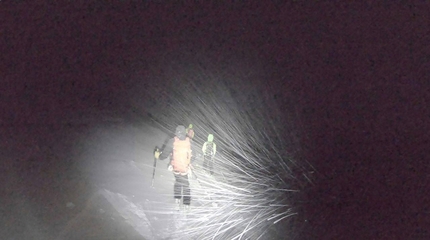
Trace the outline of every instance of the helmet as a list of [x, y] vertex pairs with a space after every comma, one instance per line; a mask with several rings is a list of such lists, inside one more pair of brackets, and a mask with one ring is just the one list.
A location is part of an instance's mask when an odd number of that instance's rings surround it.
[[214, 138], [215, 137], [211, 134], [209, 134], [207, 140], [209, 141], [207, 142], [212, 142]]
[[193, 128], [193, 124], [189, 124], [188, 128]]

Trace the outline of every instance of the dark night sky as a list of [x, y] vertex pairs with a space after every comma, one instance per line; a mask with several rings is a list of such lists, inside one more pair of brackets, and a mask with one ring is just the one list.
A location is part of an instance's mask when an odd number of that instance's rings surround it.
[[247, 67], [260, 69], [273, 95], [280, 96], [277, 101], [298, 113], [303, 131], [302, 154], [317, 169], [315, 185], [309, 187], [305, 193], [302, 214], [308, 221], [300, 234], [306, 239], [427, 239], [430, 235], [430, 188], [428, 154], [430, 84], [430, 27], [429, 4], [424, 1], [409, 1], [417, 4], [410, 4], [387, 1], [348, 4], [337, 1], [317, 4], [313, 1], [252, 1], [246, 4], [200, 4], [158, 3], [161, 1], [116, 1], [110, 4], [94, 1], [84, 4], [59, 0], [48, 4], [1, 1], [0, 6], [0, 31], [1, 120], [4, 128], [19, 129], [30, 123], [52, 124], [76, 113], [101, 109], [120, 109], [128, 107], [127, 93], [137, 82], [148, 81], [157, 71], [161, 74], [173, 57], [194, 62], [203, 55], [213, 71], [237, 60]]

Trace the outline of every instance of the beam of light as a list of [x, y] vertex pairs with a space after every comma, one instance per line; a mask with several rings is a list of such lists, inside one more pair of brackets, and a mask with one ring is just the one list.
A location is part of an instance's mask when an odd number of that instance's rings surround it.
[[[215, 158], [214, 177], [206, 176], [201, 169], [201, 159], [197, 159], [195, 169], [199, 182], [192, 185], [193, 204], [190, 213], [180, 221], [186, 222], [179, 231], [183, 233], [176, 236], [180, 239], [238, 239], [263, 238], [269, 227], [295, 215], [294, 202], [290, 202], [293, 195], [299, 193], [301, 189], [295, 189], [297, 177], [293, 175], [293, 168], [306, 168], [305, 164], [298, 162], [286, 150], [288, 134], [279, 123], [280, 110], [278, 105], [262, 94], [269, 94], [258, 90], [260, 86], [232, 80], [231, 87], [222, 79], [203, 71], [194, 71], [192, 77], [179, 74], [179, 70], [173, 66], [165, 71], [173, 78], [168, 81], [152, 81], [141, 94], [147, 97], [160, 100], [149, 108], [152, 119], [159, 126], [166, 131], [172, 132], [177, 125], [193, 124], [196, 134], [194, 141], [194, 153], [201, 155], [200, 149], [209, 133], [214, 134], [218, 150]], [[239, 100], [238, 94], [242, 99], [253, 98], [248, 102]], [[216, 202], [217, 207], [210, 207], [212, 202]], [[296, 124], [293, 122], [286, 122], [282, 124]]]

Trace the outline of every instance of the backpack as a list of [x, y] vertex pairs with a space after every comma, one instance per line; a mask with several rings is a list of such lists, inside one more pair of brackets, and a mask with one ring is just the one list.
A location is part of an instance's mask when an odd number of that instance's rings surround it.
[[185, 140], [181, 140], [177, 137], [175, 137], [174, 140], [173, 145], [172, 158], [171, 165], [173, 166], [173, 170], [176, 172], [185, 173], [188, 171], [188, 167], [190, 163], [191, 155], [191, 147], [190, 140], [187, 136]]
[[206, 148], [204, 154], [205, 155], [213, 155], [213, 152], [214, 142], [206, 142]]

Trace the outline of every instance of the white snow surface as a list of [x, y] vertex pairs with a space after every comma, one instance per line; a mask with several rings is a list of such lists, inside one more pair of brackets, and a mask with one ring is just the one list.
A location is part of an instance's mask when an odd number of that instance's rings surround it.
[[[154, 239], [174, 239], [183, 238], [183, 227], [186, 221], [186, 215], [181, 211], [174, 211], [174, 205], [173, 190], [174, 178], [173, 174], [167, 170], [167, 160], [157, 160], [153, 187], [151, 187], [154, 160], [153, 153], [155, 146], [161, 147], [169, 136], [158, 129], [148, 125], [134, 126], [126, 126], [122, 124], [95, 127], [86, 141], [86, 150], [81, 168], [99, 189], [99, 191], [128, 223], [147, 240]], [[209, 197], [208, 192], [203, 190], [196, 178], [190, 178], [190, 182], [192, 194], [192, 209], [191, 213], [203, 209], [201, 200]], [[204, 214], [199, 213], [194, 216], [202, 221], [208, 220]]]

